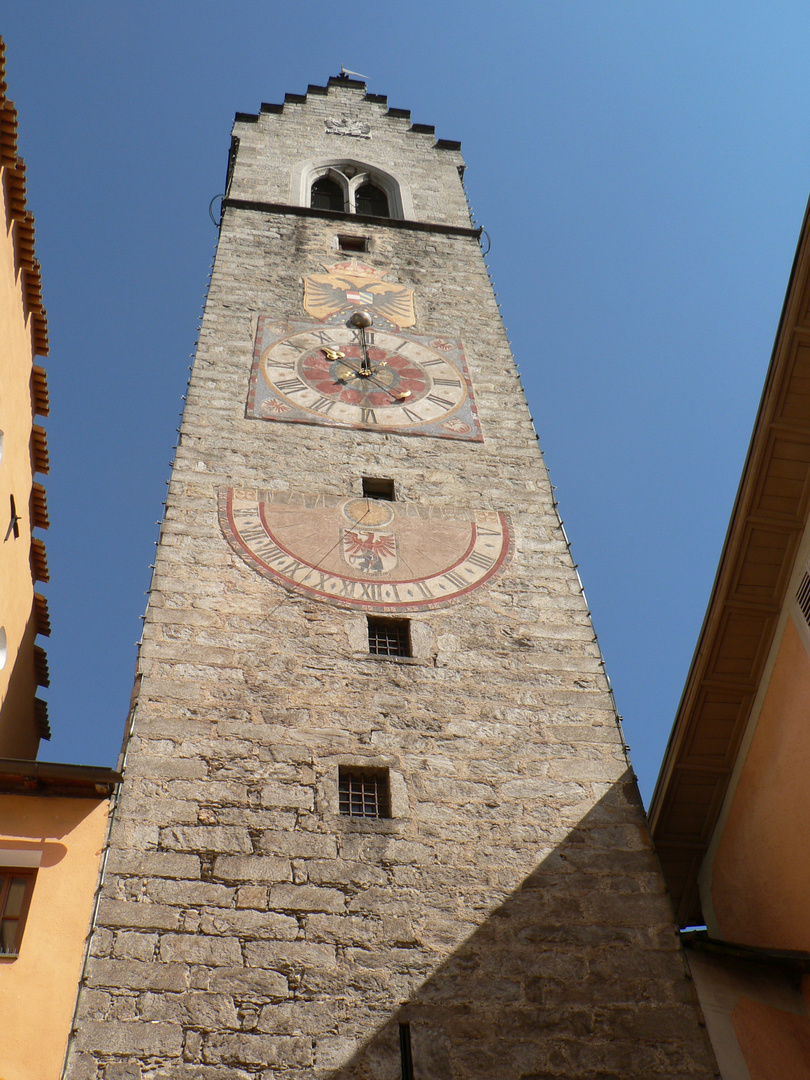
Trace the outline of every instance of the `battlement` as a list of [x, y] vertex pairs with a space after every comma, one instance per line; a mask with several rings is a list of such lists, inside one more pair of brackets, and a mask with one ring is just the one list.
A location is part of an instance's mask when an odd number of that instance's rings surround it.
[[[388, 99], [387, 95], [365, 93], [366, 84], [359, 80], [337, 76], [329, 78], [326, 86], [309, 83], [306, 94], [287, 93], [283, 104], [262, 102], [259, 113], [236, 112], [234, 121], [244, 123], [256, 123], [262, 113], [279, 114], [284, 112], [285, 105], [298, 104], [306, 104], [310, 96], [328, 97], [332, 89], [347, 89], [361, 93], [364, 102], [385, 108], [385, 116], [392, 119], [410, 121], [411, 111], [406, 109], [387, 107]], [[461, 151], [461, 142], [457, 140], [439, 139], [434, 142], [437, 149]], [[435, 125], [417, 124], [410, 125], [410, 130], [418, 134], [435, 135]]]
[[361, 174], [386, 191], [391, 208], [390, 219], [469, 229], [472, 223], [460, 178], [465, 168], [459, 140], [437, 139], [434, 125], [412, 122], [410, 110], [389, 107], [386, 95], [368, 93], [364, 82], [348, 78], [330, 78], [326, 86], [310, 85], [305, 94], [286, 93], [283, 104], [263, 103], [258, 113], [236, 113], [233, 131], [233, 144], [229, 163], [227, 193], [229, 198], [272, 206], [311, 207], [311, 184], [333, 167], [338, 173], [335, 180], [346, 189], [346, 213], [354, 214], [349, 187], [353, 178]]

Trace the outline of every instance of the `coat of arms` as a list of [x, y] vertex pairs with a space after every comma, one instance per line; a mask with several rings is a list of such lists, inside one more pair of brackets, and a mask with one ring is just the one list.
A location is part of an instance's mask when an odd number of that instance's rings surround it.
[[401, 329], [414, 325], [415, 319], [413, 300], [414, 290], [404, 285], [383, 281], [381, 271], [354, 260], [349, 260], [325, 267], [325, 274], [305, 275], [303, 307], [314, 319], [333, 321], [358, 308], [365, 308], [374, 318], [377, 325], [385, 324]]
[[379, 574], [393, 571], [397, 565], [397, 538], [394, 532], [384, 530], [384, 526], [390, 526], [394, 517], [393, 510], [383, 502], [363, 499], [350, 501], [344, 506], [343, 515], [354, 522], [353, 528], [341, 528], [341, 547], [343, 559], [352, 569], [371, 574]]
[[371, 138], [371, 129], [369, 125], [362, 121], [348, 118], [344, 116], [339, 118], [331, 117], [324, 120], [326, 133], [369, 139]]

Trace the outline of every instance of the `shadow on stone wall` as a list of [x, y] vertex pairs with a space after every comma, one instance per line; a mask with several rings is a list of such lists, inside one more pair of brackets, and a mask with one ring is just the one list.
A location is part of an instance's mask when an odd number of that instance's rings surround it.
[[[410, 1024], [415, 1080], [619, 1080], [692, 1077], [708, 1078], [717, 1075], [681, 954], [675, 926], [645, 827], [635, 785], [628, 774], [452, 955], [393, 1016], [380, 1012], [378, 1029], [349, 1060], [341, 1059], [341, 1047], [355, 1043], [357, 1029], [347, 1005], [340, 1016], [341, 1039], [318, 1039], [317, 1075], [333, 1080], [399, 1080], [401, 1076], [399, 1024]], [[373, 1009], [374, 970], [364, 969], [356, 954], [349, 978]], [[388, 961], [407, 969], [407, 960], [393, 947]], [[325, 1070], [324, 1054], [333, 1054], [334, 1071]], [[380, 964], [379, 955], [369, 950], [368, 964]]]

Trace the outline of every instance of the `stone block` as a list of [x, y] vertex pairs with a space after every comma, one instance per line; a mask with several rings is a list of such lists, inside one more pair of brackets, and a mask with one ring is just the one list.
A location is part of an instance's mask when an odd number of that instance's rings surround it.
[[200, 861], [198, 857], [174, 852], [152, 852], [146, 853], [133, 850], [124, 850], [113, 848], [110, 852], [107, 866], [110, 873], [116, 875], [133, 875], [149, 877], [181, 878], [194, 879], [200, 877]]
[[215, 911], [211, 913], [203, 913], [200, 920], [200, 927], [203, 933], [233, 935], [242, 940], [260, 939], [287, 940], [295, 940], [300, 932], [299, 921], [294, 917], [273, 912], [241, 909], [234, 911]]
[[285, 1000], [291, 995], [287, 976], [277, 970], [265, 968], [220, 967], [210, 971], [209, 987], [212, 992], [267, 1001]]
[[289, 832], [266, 832], [260, 837], [259, 849], [266, 854], [287, 857], [328, 859], [337, 857], [337, 838], [333, 835], [296, 830]]
[[88, 969], [87, 984], [92, 987], [120, 990], [158, 990], [181, 991], [186, 988], [186, 971], [182, 964], [96, 959]]
[[312, 788], [300, 785], [274, 783], [263, 788], [261, 794], [262, 806], [269, 809], [276, 808], [286, 809], [291, 808], [305, 810], [312, 810], [314, 803], [314, 792]]
[[268, 883], [289, 882], [293, 877], [289, 858], [277, 858], [266, 856], [219, 856], [214, 862], [214, 877], [233, 882], [264, 882]]
[[142, 1080], [142, 1074], [140, 1064], [136, 1062], [118, 1062], [105, 1065], [103, 1074], [104, 1080]]
[[251, 853], [252, 845], [247, 829], [234, 827], [183, 826], [185, 827], [163, 828], [160, 833], [160, 842], [163, 847], [170, 850], [216, 853]]
[[294, 1068], [309, 1067], [312, 1063], [312, 1043], [309, 1039], [241, 1033], [237, 1035], [213, 1035], [206, 1040], [203, 1053], [204, 1061], [219, 1064], [225, 1063], [240, 1066], [270, 1066], [289, 1071]]
[[270, 890], [269, 907], [280, 912], [334, 912], [343, 911], [346, 906], [344, 894], [338, 890], [304, 885], [273, 885]]
[[179, 926], [180, 914], [176, 909], [165, 905], [140, 902], [138, 903], [102, 898], [99, 905], [99, 919], [101, 923], [113, 928], [120, 927], [161, 930], [173, 930]]
[[147, 895], [158, 904], [165, 905], [190, 906], [231, 907], [234, 901], [235, 889], [225, 885], [213, 882], [173, 880], [155, 878], [147, 882]]
[[241, 950], [238, 940], [232, 937], [228, 938], [214, 937], [201, 934], [165, 934], [160, 940], [159, 954], [162, 962], [175, 963], [202, 964], [210, 966], [233, 965], [241, 962]]
[[251, 967], [264, 968], [287, 972], [296, 968], [327, 968], [334, 967], [336, 962], [336, 950], [333, 944], [316, 944], [305, 941], [277, 942], [257, 941], [246, 942], [244, 947], [246, 964]]
[[116, 935], [113, 950], [113, 954], [116, 958], [149, 961], [154, 958], [158, 935], [120, 931]]
[[191, 992], [184, 995], [183, 1004], [188, 1024], [201, 1029], [206, 1032], [239, 1028], [239, 1019], [231, 995], [212, 993], [195, 993]]
[[124, 1054], [133, 1057], [151, 1056], [167, 1058], [179, 1057], [182, 1049], [182, 1030], [179, 1025], [155, 1023], [145, 1023], [134, 1021], [119, 1023], [99, 1021], [87, 1021], [80, 1026], [75, 1037], [76, 1049], [105, 1054]]
[[243, 886], [237, 890], [236, 901], [236, 907], [239, 909], [249, 909], [266, 910], [268, 898], [268, 891], [266, 887], [260, 886]]

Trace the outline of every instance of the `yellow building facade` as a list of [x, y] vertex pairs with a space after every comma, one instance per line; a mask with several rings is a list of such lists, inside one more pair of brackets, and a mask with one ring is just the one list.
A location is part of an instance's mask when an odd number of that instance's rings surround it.
[[111, 794], [118, 776], [106, 768], [0, 760], [0, 884], [3, 916], [0, 922], [0, 1009], [5, 1031], [0, 1059], [0, 1079], [7, 1080], [60, 1080], [97, 887]]
[[0, 52], [0, 176], [4, 215], [0, 251], [0, 495], [0, 757], [35, 758], [41, 737], [49, 737], [46, 704], [37, 698], [37, 687], [49, 682], [44, 650], [36, 643], [37, 636], [50, 633], [46, 601], [36, 593], [37, 582], [49, 579], [43, 543], [35, 531], [48, 527], [44, 488], [34, 477], [49, 470], [45, 432], [36, 420], [49, 412], [46, 375], [35, 359], [48, 353], [47, 321], [42, 302], [40, 268], [34, 254], [34, 219], [26, 207], [25, 166], [17, 151], [17, 115], [13, 103], [6, 98], [4, 52]]

